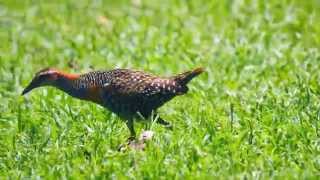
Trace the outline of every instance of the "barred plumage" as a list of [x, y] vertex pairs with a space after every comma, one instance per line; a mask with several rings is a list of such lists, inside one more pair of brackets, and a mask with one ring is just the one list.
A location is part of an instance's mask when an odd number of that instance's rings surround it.
[[[118, 69], [107, 71], [95, 71], [80, 75], [70, 74], [64, 73], [55, 69], [49, 68], [39, 72], [30, 84], [24, 91], [23, 94], [27, 93], [34, 88], [46, 85], [50, 85], [58, 88], [74, 97], [94, 102], [103, 106], [115, 113], [124, 120], [125, 120], [132, 136], [135, 136], [133, 125], [133, 118], [141, 116], [146, 119], [153, 115], [157, 115], [156, 110], [164, 104], [176, 96], [184, 94], [188, 91], [187, 83], [193, 78], [203, 72], [203, 68], [200, 68], [171, 77], [166, 78], [157, 76], [147, 73], [126, 69]], [[158, 123], [165, 125], [169, 125], [169, 123], [158, 117]]]

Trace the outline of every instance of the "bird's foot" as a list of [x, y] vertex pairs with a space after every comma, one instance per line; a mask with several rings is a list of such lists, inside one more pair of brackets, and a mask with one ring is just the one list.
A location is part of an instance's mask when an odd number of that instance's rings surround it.
[[131, 136], [127, 139], [126, 143], [119, 145], [118, 150], [119, 151], [123, 151], [127, 150], [130, 145], [131, 144], [136, 142], [137, 140], [135, 136]]
[[130, 149], [139, 150], [144, 150], [146, 146], [146, 141], [151, 140], [154, 134], [154, 132], [152, 131], [143, 131], [140, 136], [139, 139], [137, 139], [134, 137], [129, 137], [126, 144], [123, 144], [119, 146], [118, 151], [123, 151], [121, 152], [128, 150], [130, 147]]
[[170, 130], [173, 130], [173, 127], [171, 123], [165, 120], [160, 117], [159, 118], [156, 122], [157, 122], [157, 123], [162, 125], [166, 128]]
[[129, 143], [136, 140], [136, 137], [135, 136], [131, 136], [127, 139], [127, 143]]
[[173, 130], [173, 126], [171, 123], [169, 124], [163, 126], [167, 129], [172, 130]]

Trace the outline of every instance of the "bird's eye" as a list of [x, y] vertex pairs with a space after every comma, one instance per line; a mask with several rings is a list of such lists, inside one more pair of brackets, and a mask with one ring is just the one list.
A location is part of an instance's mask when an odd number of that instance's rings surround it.
[[43, 73], [44, 74], [40, 74], [38, 78], [41, 80], [52, 80], [56, 79], [56, 75], [55, 74]]
[[49, 78], [49, 75], [47, 74], [42, 74], [37, 78], [41, 79], [45, 79]]

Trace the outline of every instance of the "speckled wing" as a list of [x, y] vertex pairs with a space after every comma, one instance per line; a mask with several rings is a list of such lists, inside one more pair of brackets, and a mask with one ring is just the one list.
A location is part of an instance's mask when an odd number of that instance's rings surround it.
[[177, 95], [181, 94], [181, 90], [185, 88], [176, 83], [175, 80], [168, 78], [155, 78], [147, 84], [149, 85], [147, 86], [146, 86], [143, 92], [144, 98], [144, 104], [145, 108], [150, 110], [156, 109], [161, 106], [165, 103], [167, 102]]
[[124, 69], [120, 69], [116, 71], [115, 71], [110, 74], [111, 77], [109, 83], [104, 84], [104, 88], [106, 92], [112, 94], [113, 96], [117, 96], [123, 98], [128, 98], [137, 96], [141, 94], [152, 79], [154, 79], [154, 76], [138, 71], [133, 71]]
[[171, 79], [160, 78], [149, 74], [138, 71], [124, 70], [118, 70], [111, 75], [112, 76], [111, 81], [104, 86], [104, 97], [107, 107], [115, 111], [132, 112], [141, 111], [139, 112], [146, 111], [147, 114], [152, 110], [159, 107], [166, 102], [172, 98], [177, 94], [177, 84]]

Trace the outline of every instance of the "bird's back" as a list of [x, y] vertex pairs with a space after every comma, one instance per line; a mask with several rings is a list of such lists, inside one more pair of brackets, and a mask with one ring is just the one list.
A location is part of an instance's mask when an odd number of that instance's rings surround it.
[[166, 78], [157, 76], [140, 71], [125, 69], [114, 69], [116, 70], [104, 71], [96, 71], [81, 75], [76, 85], [78, 88], [92, 89], [86, 93], [93, 93], [92, 98], [97, 99], [91, 101], [100, 101], [101, 102], [96, 102], [106, 107], [117, 114], [122, 116], [134, 114], [139, 111], [145, 117], [149, 116], [153, 109], [155, 110], [177, 95], [183, 94], [187, 92], [187, 82], [182, 81], [189, 78], [188, 82], [192, 77], [197, 75], [192, 71], [180, 74], [176, 76]]

